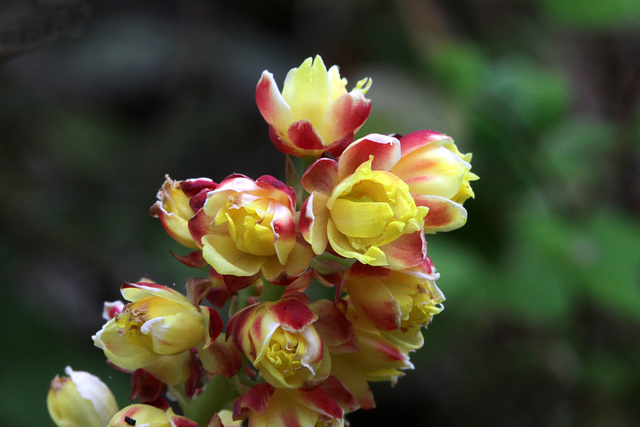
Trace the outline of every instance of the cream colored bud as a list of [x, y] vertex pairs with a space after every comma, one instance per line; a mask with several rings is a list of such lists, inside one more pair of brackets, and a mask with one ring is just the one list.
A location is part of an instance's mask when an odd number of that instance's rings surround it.
[[47, 404], [50, 416], [58, 427], [105, 427], [118, 409], [116, 401], [109, 388], [97, 377], [89, 373], [81, 371], [73, 371], [70, 367], [66, 367], [65, 371], [68, 376], [61, 377], [57, 376], [52, 380], [47, 399]]

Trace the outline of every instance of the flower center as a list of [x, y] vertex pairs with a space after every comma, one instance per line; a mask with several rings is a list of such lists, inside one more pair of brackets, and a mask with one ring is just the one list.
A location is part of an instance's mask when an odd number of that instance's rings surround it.
[[269, 343], [269, 347], [266, 356], [269, 362], [274, 366], [286, 377], [293, 376], [303, 367], [302, 360], [306, 350], [306, 344], [304, 340], [300, 340], [297, 335], [283, 330], [280, 327], [273, 335]]

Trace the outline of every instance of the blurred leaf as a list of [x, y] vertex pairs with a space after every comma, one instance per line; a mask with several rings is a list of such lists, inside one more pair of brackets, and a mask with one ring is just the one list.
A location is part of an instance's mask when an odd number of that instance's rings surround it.
[[482, 105], [483, 108], [494, 108], [493, 115], [500, 121], [534, 129], [540, 129], [556, 122], [567, 111], [570, 94], [568, 83], [562, 75], [554, 71], [546, 69], [527, 59], [515, 57], [509, 57], [494, 64], [488, 74], [485, 89], [491, 103]]
[[637, 255], [638, 237], [640, 233], [640, 223], [608, 210], [601, 210], [584, 221], [570, 221], [554, 215], [529, 212], [524, 218], [519, 228], [523, 238], [549, 256], [549, 265], [564, 269], [566, 276], [566, 280], [574, 283], [577, 291], [582, 290], [589, 298], [594, 306], [609, 314], [627, 319], [640, 320], [640, 259]]
[[609, 123], [601, 119], [592, 117], [588, 118], [574, 118], [561, 123], [540, 139], [544, 153], [544, 158], [540, 160], [542, 168], [552, 173], [555, 180], [558, 178], [573, 185], [590, 186], [594, 183], [602, 180], [603, 175], [607, 172], [607, 168], [603, 166], [604, 155], [612, 148], [615, 128]]
[[434, 52], [431, 58], [431, 64], [436, 78], [449, 88], [449, 90], [459, 97], [465, 102], [471, 102], [476, 99], [482, 83], [485, 79], [488, 66], [486, 59], [478, 46], [471, 43], [457, 42], [443, 43]]
[[627, 25], [638, 24], [638, 18], [640, 18], [640, 3], [636, 0], [610, 0], [606, 1], [600, 0], [537, 0], [547, 14], [562, 23], [571, 25], [586, 30], [609, 30]]

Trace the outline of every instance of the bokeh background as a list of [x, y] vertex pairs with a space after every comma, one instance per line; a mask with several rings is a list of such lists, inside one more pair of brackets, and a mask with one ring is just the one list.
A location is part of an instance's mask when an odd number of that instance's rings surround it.
[[474, 184], [477, 199], [466, 202], [470, 220], [462, 230], [429, 237], [429, 252], [442, 276], [438, 284], [447, 297], [446, 308], [425, 333], [426, 346], [411, 356], [416, 367], [393, 388], [386, 384], [375, 385], [378, 409], [349, 416], [354, 427], [380, 425], [632, 426], [640, 424], [640, 2], [634, 0], [291, 0], [257, 1], [3, 0], [0, 6], [0, 242], [1, 268], [0, 425], [51, 426], [44, 403], [50, 380], [67, 366], [96, 373], [115, 390], [121, 407], [128, 402], [128, 377], [109, 368], [89, 337], [101, 327], [102, 301], [119, 299], [119, 284], [145, 276], [180, 289], [192, 271], [173, 260], [168, 250], [181, 251], [147, 212], [166, 173], [177, 179], [206, 176], [218, 181], [233, 172], [283, 177], [283, 156], [272, 147], [253, 97], [261, 71], [268, 68], [281, 86], [286, 70], [319, 53], [327, 65], [338, 64], [351, 85], [365, 76], [372, 77], [373, 114], [360, 132], [405, 133], [426, 128], [452, 135], [462, 152], [474, 152], [473, 169], [482, 179]]

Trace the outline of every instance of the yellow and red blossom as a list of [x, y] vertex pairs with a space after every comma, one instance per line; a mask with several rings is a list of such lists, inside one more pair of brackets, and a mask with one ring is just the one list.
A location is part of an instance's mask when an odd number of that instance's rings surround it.
[[156, 407], [144, 404], [133, 404], [124, 408], [113, 416], [107, 427], [129, 427], [133, 426], [156, 427], [198, 427], [197, 423], [185, 417], [181, 416], [175, 414], [171, 408], [165, 411]]
[[384, 268], [368, 266], [356, 263], [345, 273], [344, 286], [352, 301], [375, 325], [379, 329], [386, 331], [411, 329], [429, 324], [434, 315], [442, 310], [441, 304], [444, 300], [444, 296], [434, 282], [439, 276], [432, 264], [431, 260], [427, 257], [422, 265], [411, 269], [394, 271]]
[[188, 228], [188, 222], [193, 216], [202, 206], [206, 198], [208, 191], [215, 189], [217, 184], [208, 178], [203, 178], [191, 179], [183, 181], [174, 181], [167, 175], [165, 181], [157, 195], [158, 200], [150, 209], [152, 216], [159, 218], [163, 226], [170, 236], [184, 246], [190, 248], [197, 249], [198, 247], [193, 240]]
[[355, 132], [361, 127], [369, 115], [372, 102], [364, 97], [371, 84], [371, 78], [361, 79], [349, 93], [346, 89], [347, 79], [341, 78], [336, 65], [327, 70], [320, 56], [314, 58], [307, 58], [300, 67], [291, 69], [288, 73], [281, 94], [271, 72], [264, 71], [256, 89], [256, 101], [261, 114], [270, 127], [270, 136], [276, 148], [282, 152], [300, 157], [319, 157], [327, 150], [337, 157], [347, 145], [353, 141]]
[[189, 222], [189, 229], [204, 258], [219, 274], [235, 276], [253, 276], [261, 272], [268, 280], [279, 281], [298, 276], [306, 270], [312, 254], [303, 241], [299, 241], [296, 236], [295, 211], [295, 195], [294, 190], [275, 178], [265, 175], [254, 181], [243, 175], [236, 174], [230, 176], [220, 183], [215, 190], [209, 192], [204, 206]]
[[424, 219], [429, 209], [416, 204], [407, 185], [391, 171], [401, 158], [400, 142], [395, 138], [378, 134], [371, 134], [351, 144], [343, 153], [338, 161], [326, 158], [319, 159], [308, 168], [302, 178], [302, 185], [310, 194], [303, 204], [299, 223], [301, 232], [316, 254], [322, 254], [328, 246], [339, 255], [348, 258], [354, 258], [364, 264], [399, 269], [412, 267], [422, 263], [426, 255], [426, 244], [423, 232]]
[[121, 290], [123, 297], [130, 302], [124, 306], [122, 310], [106, 323], [100, 331], [93, 336], [94, 344], [103, 350], [111, 363], [125, 370], [143, 369], [167, 384], [177, 384], [186, 380], [191, 374], [192, 355], [189, 350], [199, 344], [205, 345], [216, 339], [222, 329], [222, 323], [218, 312], [208, 307], [195, 307], [186, 297], [170, 288], [148, 282], [130, 283], [122, 284]]
[[409, 190], [417, 204], [429, 207], [429, 213], [425, 219], [425, 232], [430, 233], [453, 230], [461, 227], [466, 223], [467, 213], [462, 205], [467, 198], [475, 196], [469, 182], [479, 178], [470, 171], [471, 154], [461, 154], [452, 139], [446, 135], [429, 130], [421, 130], [406, 135], [400, 138], [401, 158], [390, 170], [409, 185]]
[[230, 321], [226, 334], [231, 334], [238, 348], [260, 372], [267, 382], [277, 388], [297, 388], [314, 386], [322, 382], [329, 374], [331, 363], [328, 351], [313, 324], [318, 319], [308, 306], [309, 300], [304, 294], [292, 293], [284, 296], [279, 300], [250, 306], [240, 311]]
[[104, 427], [118, 410], [117, 402], [110, 390], [98, 377], [86, 372], [73, 370], [68, 365], [65, 370], [67, 376], [61, 377], [57, 376], [52, 380], [47, 399], [47, 405], [50, 416], [58, 427], [73, 427], [77, 426], [96, 427]]

